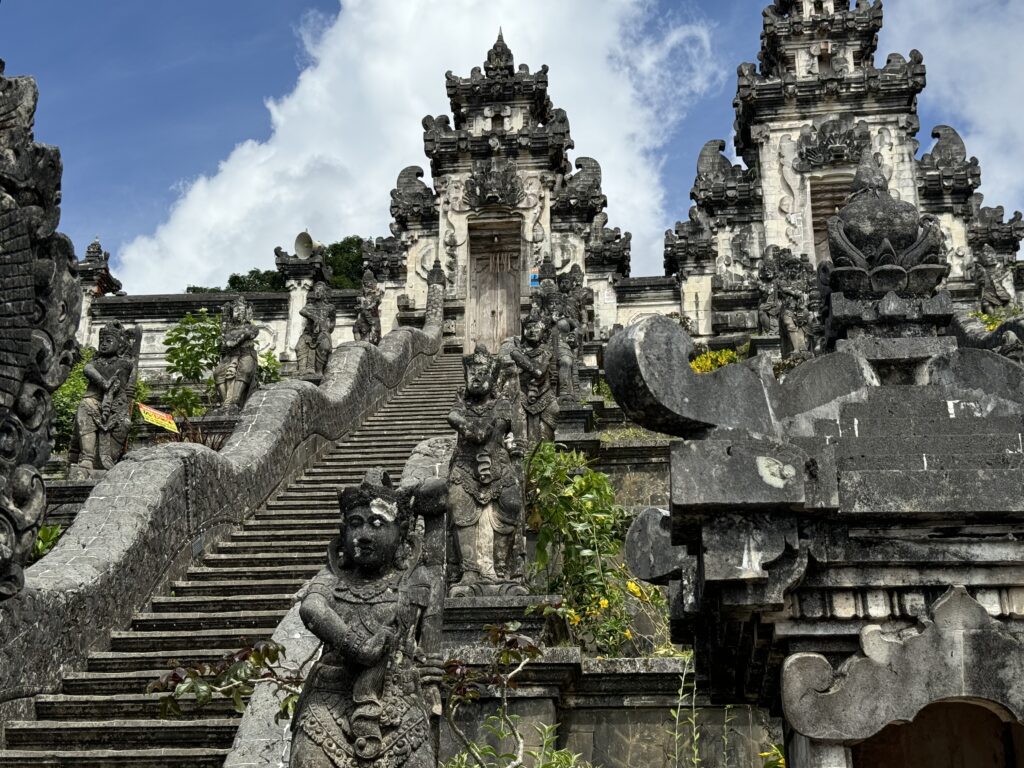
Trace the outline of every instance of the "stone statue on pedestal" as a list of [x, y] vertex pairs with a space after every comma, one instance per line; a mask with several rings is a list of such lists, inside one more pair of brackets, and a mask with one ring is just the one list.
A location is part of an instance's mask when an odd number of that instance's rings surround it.
[[341, 530], [328, 549], [330, 577], [314, 579], [301, 605], [301, 617], [309, 629], [324, 643], [323, 652], [306, 682], [292, 721], [291, 768], [371, 768], [436, 768], [430, 716], [439, 713], [439, 694], [429, 687], [440, 679], [441, 671], [427, 653], [437, 634], [443, 592], [422, 560], [425, 522], [416, 512], [417, 498], [411, 491], [393, 487], [387, 473], [372, 469], [360, 485], [347, 487], [340, 493]]
[[760, 333], [765, 336], [779, 336], [780, 326], [779, 318], [781, 310], [781, 304], [778, 291], [779, 264], [778, 262], [778, 246], [769, 246], [765, 252], [759, 268], [759, 299], [758, 312]]
[[1015, 296], [1013, 275], [1011, 270], [999, 256], [991, 245], [985, 244], [972, 269], [972, 274], [979, 291], [982, 312], [990, 315], [998, 312], [1007, 306], [1013, 303]]
[[449, 415], [448, 422], [457, 431], [457, 442], [449, 470], [448, 506], [461, 575], [449, 592], [452, 598], [488, 594], [525, 594], [522, 570], [523, 540], [523, 482], [520, 462], [522, 454], [512, 433], [513, 415], [511, 402], [497, 392], [499, 360], [479, 344], [474, 353], [464, 357], [465, 385], [459, 402]]
[[241, 409], [258, 383], [258, 359], [255, 343], [259, 330], [252, 322], [253, 310], [242, 295], [223, 306], [221, 319], [222, 337], [220, 350], [221, 358], [213, 373], [217, 396], [220, 406], [233, 410]]
[[87, 389], [76, 413], [74, 434], [69, 455], [72, 475], [81, 474], [87, 476], [94, 470], [106, 470], [112, 468], [124, 453], [130, 425], [137, 375], [139, 347], [141, 343], [141, 328], [129, 331], [116, 321], [100, 329], [97, 354], [84, 367]]
[[336, 325], [336, 307], [328, 300], [328, 288], [324, 282], [316, 282], [310, 291], [305, 305], [300, 312], [305, 321], [304, 329], [296, 347], [297, 375], [304, 378], [319, 378], [323, 376], [333, 349], [332, 334]]
[[780, 305], [779, 322], [782, 339], [782, 352], [784, 358], [809, 356], [813, 348], [812, 327], [816, 318], [810, 294], [817, 291], [816, 275], [806, 258], [797, 257], [790, 249], [783, 249], [780, 253], [779, 270], [776, 285]]
[[548, 327], [544, 316], [535, 309], [523, 321], [521, 342], [511, 348], [509, 354], [516, 366], [519, 376], [519, 405], [523, 413], [526, 447], [531, 448], [539, 442], [553, 440], [558, 414], [558, 407], [554, 391], [551, 385], [551, 368], [553, 356], [548, 343]]
[[355, 341], [366, 341], [374, 345], [378, 345], [382, 337], [380, 314], [380, 306], [383, 300], [383, 292], [378, 287], [373, 271], [365, 270], [362, 281], [362, 296], [358, 299], [356, 320], [353, 326], [353, 333]]

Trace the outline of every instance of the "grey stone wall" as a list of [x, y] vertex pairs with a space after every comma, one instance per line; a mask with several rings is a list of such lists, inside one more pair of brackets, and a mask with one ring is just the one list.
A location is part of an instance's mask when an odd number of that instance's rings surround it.
[[401, 385], [413, 379], [441, 350], [441, 312], [428, 312], [425, 330], [401, 329], [389, 333], [378, 347], [356, 342], [341, 345], [332, 356], [325, 380], [319, 388], [307, 382], [289, 381], [256, 391], [246, 406], [232, 435], [219, 453], [197, 444], [164, 445], [131, 453], [98, 483], [74, 522], [51, 553], [27, 570], [26, 590], [0, 606], [0, 716], [17, 709], [17, 700], [57, 689], [63, 674], [77, 668], [88, 651], [140, 608], [160, 583], [184, 567], [215, 538], [219, 530], [250, 515], [312, 458], [359, 423]]

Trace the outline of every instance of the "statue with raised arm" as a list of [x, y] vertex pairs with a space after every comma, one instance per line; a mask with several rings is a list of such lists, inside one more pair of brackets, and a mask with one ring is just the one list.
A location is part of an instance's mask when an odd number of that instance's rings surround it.
[[304, 329], [296, 347], [297, 375], [304, 378], [322, 378], [333, 349], [332, 335], [336, 325], [336, 307], [330, 302], [327, 285], [322, 282], [316, 282], [310, 291], [305, 305], [300, 313], [304, 320]]
[[87, 389], [76, 413], [74, 434], [69, 455], [72, 475], [81, 474], [87, 476], [94, 470], [106, 470], [112, 468], [124, 453], [130, 425], [136, 385], [141, 328], [129, 331], [116, 321], [100, 328], [98, 349], [94, 357], [84, 367]]
[[300, 614], [307, 627], [323, 642], [323, 653], [309, 674], [292, 721], [291, 768], [402, 768], [436, 768], [430, 717], [439, 712], [437, 691], [428, 689], [441, 678], [431, 645], [439, 639], [440, 607], [444, 597], [437, 578], [423, 562], [425, 523], [419, 513], [418, 489], [393, 488], [388, 474], [379, 469], [369, 471], [360, 485], [345, 487], [340, 495], [341, 531], [328, 547], [329, 575], [315, 578], [301, 603]]
[[553, 357], [548, 341], [548, 323], [541, 312], [533, 309], [523, 322], [521, 341], [512, 347], [509, 354], [517, 367], [519, 375], [519, 403], [524, 415], [526, 448], [531, 448], [539, 442], [553, 440], [558, 416], [558, 407], [554, 390], [551, 385], [551, 369]]
[[459, 401], [447, 419], [457, 434], [457, 442], [449, 469], [448, 509], [458, 556], [459, 580], [448, 590], [451, 597], [462, 597], [489, 594], [525, 594], [522, 569], [523, 539], [523, 482], [520, 462], [522, 454], [514, 439], [512, 404], [498, 392], [499, 360], [479, 343], [474, 353], [464, 357], [465, 383]]
[[369, 269], [364, 272], [362, 283], [362, 293], [357, 302], [357, 315], [353, 328], [353, 336], [356, 341], [366, 341], [374, 345], [379, 344], [382, 335], [380, 315], [380, 308], [384, 294], [379, 288], [374, 273]]
[[222, 338], [220, 348], [220, 361], [213, 372], [217, 398], [222, 407], [233, 410], [241, 409], [257, 385], [258, 360], [255, 342], [259, 331], [252, 321], [254, 309], [240, 294], [237, 299], [224, 305], [221, 320]]

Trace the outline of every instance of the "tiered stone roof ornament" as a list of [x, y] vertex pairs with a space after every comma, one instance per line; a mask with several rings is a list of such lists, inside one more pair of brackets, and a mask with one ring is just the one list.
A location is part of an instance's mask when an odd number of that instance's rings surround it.
[[77, 271], [80, 282], [84, 288], [88, 288], [93, 295], [98, 296], [122, 292], [122, 284], [110, 272], [109, 265], [110, 253], [104, 250], [97, 237], [86, 249], [85, 257], [77, 263]]

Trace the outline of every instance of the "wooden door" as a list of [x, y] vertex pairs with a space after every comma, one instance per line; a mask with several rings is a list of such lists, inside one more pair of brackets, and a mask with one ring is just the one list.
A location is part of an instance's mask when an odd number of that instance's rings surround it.
[[496, 352], [506, 338], [520, 335], [520, 302], [522, 278], [522, 241], [518, 222], [511, 225], [470, 227], [470, 282], [466, 348], [470, 352], [479, 341], [485, 344], [490, 352]]

